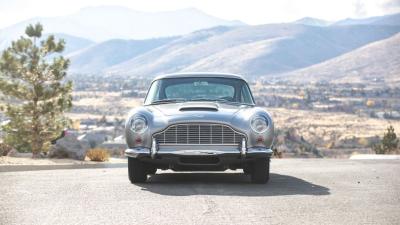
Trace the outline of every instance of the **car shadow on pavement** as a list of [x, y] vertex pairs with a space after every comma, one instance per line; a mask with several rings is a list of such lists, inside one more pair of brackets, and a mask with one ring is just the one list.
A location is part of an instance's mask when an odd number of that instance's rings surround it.
[[277, 174], [271, 173], [269, 182], [266, 184], [252, 184], [249, 176], [242, 173], [164, 173], [150, 176], [147, 183], [141, 184], [134, 184], [140, 186], [144, 190], [163, 195], [178, 196], [201, 195], [245, 196], [269, 196], [292, 195], [330, 195], [329, 188], [311, 183], [302, 179], [287, 175]]

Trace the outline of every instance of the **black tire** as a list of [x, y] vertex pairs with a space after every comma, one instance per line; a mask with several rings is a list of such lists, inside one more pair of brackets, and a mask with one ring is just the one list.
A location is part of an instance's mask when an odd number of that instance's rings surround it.
[[142, 183], [146, 181], [147, 179], [147, 169], [145, 163], [142, 162], [137, 159], [129, 157], [128, 158], [128, 173], [129, 179], [131, 183]]
[[251, 179], [253, 183], [262, 184], [264, 184], [268, 182], [269, 178], [269, 173], [270, 159], [268, 158], [266, 159], [258, 159], [254, 162], [253, 166], [253, 170], [251, 174]]
[[147, 174], [153, 175], [156, 174], [157, 168], [153, 166], [148, 165], [147, 170]]
[[246, 174], [251, 174], [253, 170], [253, 166], [250, 164], [249, 164], [243, 167], [243, 169], [244, 174], [248, 175]]

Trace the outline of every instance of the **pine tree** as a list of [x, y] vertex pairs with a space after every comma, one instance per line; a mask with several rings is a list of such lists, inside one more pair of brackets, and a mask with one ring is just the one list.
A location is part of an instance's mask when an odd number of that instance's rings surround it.
[[374, 145], [373, 147], [377, 155], [378, 154], [385, 154], [393, 152], [396, 150], [399, 142], [399, 140], [396, 135], [396, 134], [392, 125], [391, 125], [387, 128], [387, 132], [384, 133], [384, 136], [382, 140], [378, 145]]
[[62, 52], [65, 44], [64, 40], [56, 41], [53, 35], [48, 36], [45, 40], [39, 41], [42, 35], [43, 26], [39, 23], [35, 25], [29, 25], [25, 31], [27, 37], [21, 36], [17, 41], [13, 41], [10, 47], [3, 51], [0, 58], [0, 92], [13, 100], [5, 106], [5, 113], [10, 121], [2, 127], [6, 135], [4, 141], [19, 150], [28, 151], [32, 151], [34, 157], [39, 156], [40, 152], [47, 150], [50, 144], [50, 141], [58, 136], [68, 123], [67, 119], [63, 113], [72, 107], [72, 99], [71, 95], [72, 87], [72, 82], [68, 81], [63, 81], [70, 61], [57, 54]]

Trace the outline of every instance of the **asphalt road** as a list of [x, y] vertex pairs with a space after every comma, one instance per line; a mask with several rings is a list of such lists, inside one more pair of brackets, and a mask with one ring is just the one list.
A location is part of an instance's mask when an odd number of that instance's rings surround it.
[[126, 168], [71, 169], [34, 171], [0, 172], [0, 224], [38, 224], [42, 225], [65, 224], [243, 224], [400, 224], [400, 160], [355, 160], [273, 159], [270, 183], [263, 185], [249, 183], [249, 177], [237, 171], [231, 171], [224, 173], [175, 173], [168, 171], [152, 176], [147, 184], [133, 185], [129, 183]]

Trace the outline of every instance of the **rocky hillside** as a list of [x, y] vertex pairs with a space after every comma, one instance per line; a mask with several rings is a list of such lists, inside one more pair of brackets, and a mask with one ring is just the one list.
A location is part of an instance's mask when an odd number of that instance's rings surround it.
[[304, 82], [326, 81], [333, 82], [358, 82], [362, 83], [367, 82], [373, 82], [381, 79], [387, 83], [395, 85], [400, 83], [400, 34], [397, 34], [389, 38], [369, 44], [351, 52], [316, 65], [311, 66], [285, 75], [286, 79], [289, 79], [293, 81]]
[[182, 71], [214, 71], [240, 73], [247, 76], [274, 75], [310, 66], [333, 58], [375, 41], [387, 38], [400, 31], [400, 27], [390, 26], [372, 26], [366, 25], [317, 27], [298, 24], [272, 24], [257, 26], [247, 26], [235, 28], [220, 27], [192, 33], [158, 48], [106, 69], [102, 72], [107, 74], [137, 76], [153, 76], [158, 74]]

